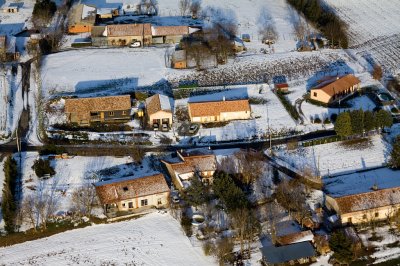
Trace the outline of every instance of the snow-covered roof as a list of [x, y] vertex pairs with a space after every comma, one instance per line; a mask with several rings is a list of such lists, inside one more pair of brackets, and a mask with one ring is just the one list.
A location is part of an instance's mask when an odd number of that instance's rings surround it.
[[177, 152], [179, 159], [168, 160], [164, 160], [165, 163], [170, 164], [176, 175], [186, 174], [190, 173], [194, 173], [196, 170], [201, 172], [210, 171], [216, 171], [217, 165], [216, 158], [214, 154], [211, 150], [201, 149], [195, 149], [197, 150], [181, 151]]
[[264, 259], [268, 263], [274, 264], [283, 263], [303, 258], [307, 258], [315, 256], [316, 254], [314, 249], [310, 242], [300, 242], [302, 243], [297, 243], [289, 245], [279, 247], [269, 246], [261, 248], [260, 249], [262, 253]]
[[366, 210], [375, 209], [381, 207], [389, 206], [397, 204], [400, 204], [400, 187], [395, 187], [397, 188], [379, 189], [379, 190], [356, 194], [339, 197], [334, 198], [339, 208], [340, 214], [343, 214]]
[[100, 182], [95, 184], [96, 190], [102, 204], [106, 204], [118, 202], [124, 200], [151, 195], [170, 191], [163, 174], [155, 174], [155, 175], [139, 177], [133, 176], [119, 179]]
[[93, 6], [83, 5], [82, 10], [82, 14], [81, 16], [82, 20], [90, 17], [94, 15], [95, 13], [96, 15], [96, 7]]

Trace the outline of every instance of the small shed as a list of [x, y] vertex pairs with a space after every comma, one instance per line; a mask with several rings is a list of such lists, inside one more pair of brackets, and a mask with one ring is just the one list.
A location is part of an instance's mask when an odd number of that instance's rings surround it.
[[186, 51], [184, 50], [178, 50], [173, 53], [171, 61], [171, 67], [177, 69], [183, 69], [187, 68]]
[[3, 8], [3, 12], [6, 13], [18, 13], [19, 11], [20, 6], [24, 4], [22, 3], [10, 3], [4, 7]]
[[286, 83], [277, 83], [279, 84], [275, 84], [275, 86], [274, 86], [277, 91], [286, 92], [288, 92], [289, 89], [289, 85]]

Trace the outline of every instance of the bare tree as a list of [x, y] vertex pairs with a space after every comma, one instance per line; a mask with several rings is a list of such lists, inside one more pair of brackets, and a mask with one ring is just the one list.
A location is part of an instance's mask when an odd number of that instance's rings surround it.
[[242, 180], [244, 184], [248, 185], [261, 176], [262, 176], [264, 168], [263, 155], [258, 152], [247, 150], [242, 150], [234, 154], [236, 160], [238, 173], [240, 173]]
[[268, 10], [264, 7], [260, 10], [259, 16], [257, 21], [259, 34], [261, 35], [263, 40], [276, 41], [278, 37], [275, 24]]
[[240, 243], [240, 250], [243, 255], [244, 250], [247, 243], [247, 250], [250, 251], [251, 245], [254, 239], [254, 236], [260, 232], [260, 225], [254, 214], [252, 210], [247, 208], [241, 208], [232, 212], [231, 216], [232, 218], [232, 225], [235, 230]]
[[77, 189], [72, 193], [72, 197], [73, 207], [75, 211], [75, 213], [79, 215], [80, 216], [90, 216], [92, 208], [98, 203], [95, 188], [90, 182], [88, 179], [81, 187]]
[[179, 8], [181, 16], [183, 16], [187, 15], [188, 12], [190, 8], [191, 1], [189, 0], [180, 0], [179, 3]]

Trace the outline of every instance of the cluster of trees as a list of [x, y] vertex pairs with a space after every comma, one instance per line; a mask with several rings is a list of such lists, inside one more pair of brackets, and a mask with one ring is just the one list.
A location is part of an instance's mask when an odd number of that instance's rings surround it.
[[57, 7], [54, 1], [48, 0], [37, 0], [34, 6], [32, 16], [32, 20], [35, 26], [38, 27], [42, 27], [48, 24], [54, 15], [57, 10]]
[[380, 110], [377, 112], [365, 111], [361, 110], [355, 110], [350, 112], [346, 112], [340, 113], [337, 117], [335, 124], [335, 130], [337, 135], [345, 137], [353, 135], [359, 135], [369, 131], [377, 129], [381, 129], [385, 127], [390, 127], [393, 123], [393, 119], [390, 113], [384, 110]]
[[392, 168], [396, 169], [400, 169], [400, 136], [397, 136], [392, 146], [391, 156], [389, 162], [389, 166]]
[[287, 0], [290, 5], [303, 14], [308, 20], [319, 28], [330, 40], [333, 45], [337, 45], [343, 48], [348, 48], [348, 38], [346, 30], [346, 26], [337, 15], [322, 6], [321, 1], [317, 0]]
[[278, 35], [275, 24], [270, 14], [266, 8], [265, 7], [260, 10], [259, 16], [257, 21], [258, 27], [258, 33], [262, 36], [262, 40], [276, 41], [278, 39]]
[[17, 214], [17, 210], [16, 187], [16, 181], [18, 173], [17, 168], [17, 164], [15, 160], [10, 156], [6, 160], [4, 164], [4, 172], [5, 176], [4, 185], [2, 193], [2, 199], [1, 206], [2, 214], [5, 224], [5, 229], [7, 233], [11, 233], [15, 231], [15, 222]]

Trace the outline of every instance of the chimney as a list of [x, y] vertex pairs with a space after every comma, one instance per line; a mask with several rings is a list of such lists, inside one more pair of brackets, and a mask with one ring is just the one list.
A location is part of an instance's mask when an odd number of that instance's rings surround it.
[[379, 189], [376, 183], [372, 186], [371, 190], [372, 189], [373, 191], [377, 191]]
[[222, 100], [225, 101], [225, 97], [224, 95]]
[[336, 80], [339, 80], [339, 76], [337, 76]]

